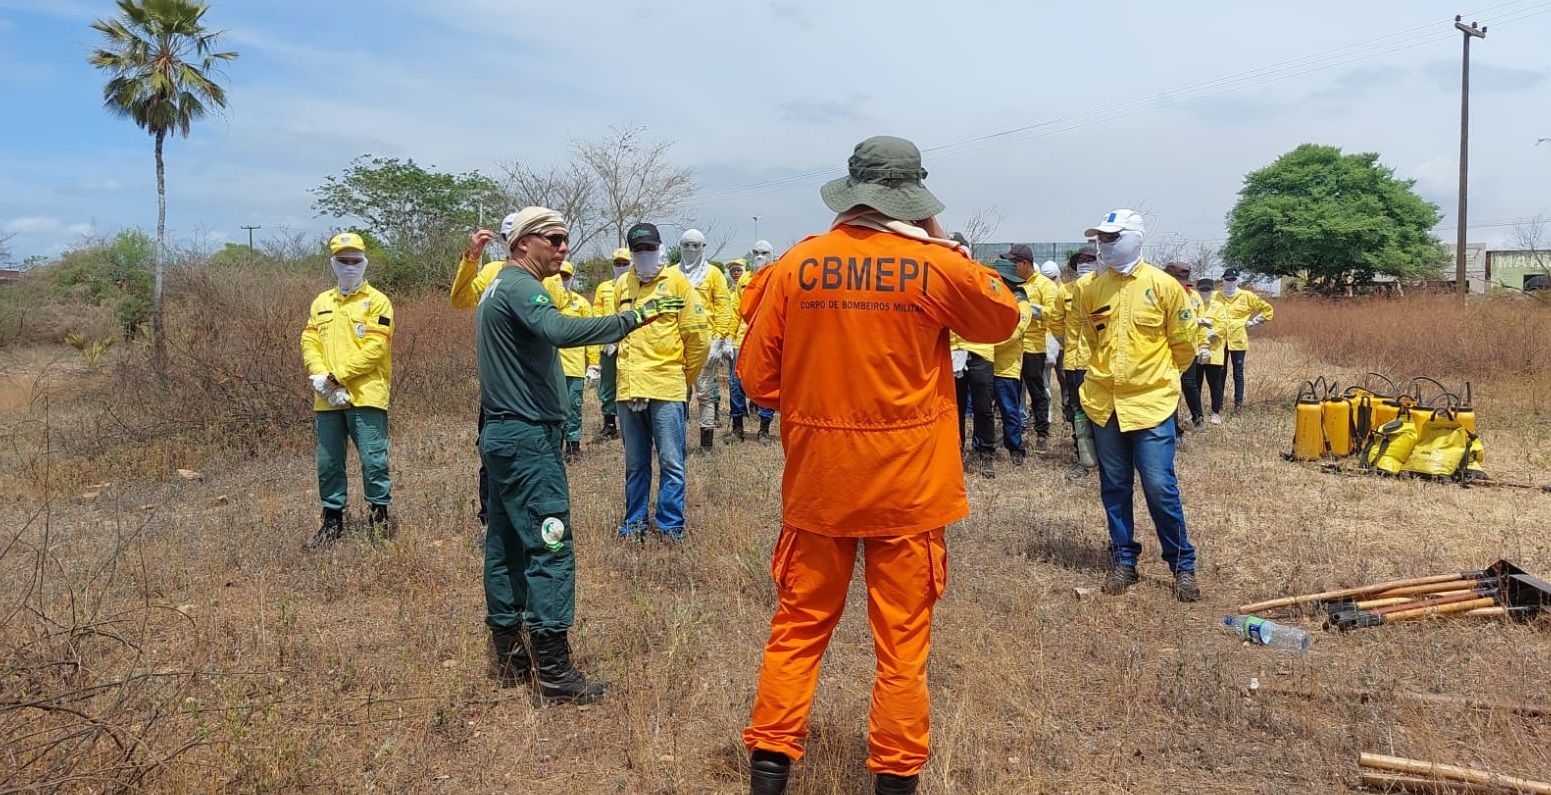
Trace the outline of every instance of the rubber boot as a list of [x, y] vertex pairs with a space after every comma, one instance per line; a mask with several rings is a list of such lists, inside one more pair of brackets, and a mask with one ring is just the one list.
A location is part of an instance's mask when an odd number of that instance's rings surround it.
[[771, 420], [761, 418], [757, 437], [757, 441], [764, 444], [772, 443], [773, 439], [770, 432]]
[[781, 753], [759, 749], [752, 752], [750, 767], [750, 795], [784, 795], [788, 781], [791, 763], [789, 757]]
[[388, 540], [394, 537], [396, 531], [396, 527], [389, 517], [388, 506], [372, 504], [369, 509], [369, 533], [375, 539]]
[[734, 439], [738, 442], [742, 442], [746, 440], [746, 436], [744, 424], [744, 418], [740, 416], [732, 419], [732, 427], [731, 436], [726, 440], [730, 443]]
[[344, 531], [343, 510], [324, 508], [322, 514], [322, 524], [314, 537], [303, 546], [307, 549], [312, 549], [337, 540], [343, 536]]
[[700, 432], [700, 449], [702, 453], [711, 453], [714, 449], [714, 429], [706, 428], [702, 428]]
[[493, 629], [491, 639], [495, 654], [495, 663], [493, 675], [500, 685], [505, 688], [528, 684], [532, 678], [532, 660], [522, 627]]
[[919, 775], [905, 776], [899, 776], [888, 774], [879, 774], [876, 779], [875, 790], [875, 795], [916, 795]]
[[582, 672], [573, 666], [567, 633], [562, 632], [550, 635], [533, 635], [532, 640], [537, 672], [537, 686], [540, 697], [547, 704], [590, 704], [602, 699], [606, 685], [601, 682], [589, 682]]

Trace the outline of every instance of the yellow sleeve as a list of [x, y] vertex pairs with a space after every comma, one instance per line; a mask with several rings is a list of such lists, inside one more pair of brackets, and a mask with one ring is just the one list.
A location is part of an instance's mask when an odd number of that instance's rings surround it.
[[1259, 296], [1255, 294], [1256, 305], [1251, 317], [1255, 314], [1260, 314], [1265, 322], [1273, 319], [1274, 311], [1273, 307], [1270, 303]]
[[484, 292], [505, 264], [501, 261], [493, 261], [480, 266], [476, 261], [460, 260], [459, 269], [450, 292], [451, 302], [454, 308], [467, 309], [476, 307]]
[[686, 304], [679, 314], [677, 322], [684, 349], [687, 383], [692, 386], [697, 380], [708, 357], [712, 336], [710, 318], [697, 290], [687, 280], [680, 276], [677, 280], [681, 286], [681, 295], [685, 298]]
[[712, 292], [713, 300], [712, 310], [715, 318], [716, 332], [715, 336], [721, 338], [730, 338], [736, 335], [738, 319], [734, 310], [732, 294], [729, 288], [724, 274], [719, 269], [714, 272], [715, 278]]
[[309, 309], [309, 317], [300, 339], [303, 358], [310, 375], [324, 375], [328, 373], [329, 369], [323, 353], [323, 347], [321, 337], [318, 332], [316, 301]]
[[1164, 277], [1175, 287], [1171, 290], [1167, 289], [1161, 291], [1165, 306], [1165, 333], [1175, 367], [1181, 371], [1189, 369], [1197, 351], [1197, 341], [1200, 331], [1195, 310], [1189, 297], [1182, 288], [1178, 287], [1171, 277]]
[[390, 300], [385, 296], [380, 296], [381, 303], [371, 307], [371, 318], [365, 323], [366, 329], [363, 346], [341, 367], [332, 372], [339, 381], [344, 382], [374, 371], [381, 360], [391, 354], [391, 342], [393, 331], [393, 308]]
[[1066, 303], [1069, 297], [1069, 293], [1065, 285], [1056, 284], [1053, 303], [1045, 309], [1045, 320], [1048, 333], [1057, 340], [1064, 344], [1066, 338], [1067, 322], [1066, 318], [1067, 312]]

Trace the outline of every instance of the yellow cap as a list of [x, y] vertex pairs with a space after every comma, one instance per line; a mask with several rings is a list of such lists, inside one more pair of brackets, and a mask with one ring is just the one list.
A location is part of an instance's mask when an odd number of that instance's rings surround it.
[[617, 262], [622, 260], [627, 262], [631, 260], [631, 253], [629, 249], [621, 247], [615, 250], [612, 256], [612, 260]]
[[575, 271], [573, 263], [569, 261], [563, 261], [559, 272], [564, 275], [574, 275]]
[[330, 254], [338, 254], [341, 250], [351, 249], [365, 251], [365, 243], [361, 235], [351, 232], [345, 232], [335, 235], [329, 242]]
[[730, 268], [732, 265], [736, 264], [740, 266], [746, 267], [747, 265], [746, 261], [742, 258], [736, 258], [731, 260], [727, 261], [726, 266]]

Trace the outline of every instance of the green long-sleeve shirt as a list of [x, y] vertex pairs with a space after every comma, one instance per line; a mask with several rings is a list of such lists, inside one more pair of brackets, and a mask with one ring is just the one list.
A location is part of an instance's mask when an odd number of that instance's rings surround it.
[[632, 314], [624, 314], [593, 318], [575, 318], [561, 315], [544, 285], [524, 268], [511, 264], [502, 268], [481, 296], [477, 312], [477, 359], [481, 385], [481, 406], [487, 418], [516, 418], [532, 422], [561, 422], [567, 414], [565, 379], [558, 348], [618, 342], [637, 326]]

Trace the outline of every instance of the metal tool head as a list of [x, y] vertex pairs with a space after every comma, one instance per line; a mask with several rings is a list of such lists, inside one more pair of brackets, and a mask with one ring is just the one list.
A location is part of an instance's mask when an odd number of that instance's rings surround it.
[[1513, 611], [1509, 614], [1517, 620], [1528, 620], [1543, 610], [1551, 608], [1551, 583], [1529, 574], [1517, 573], [1509, 576], [1504, 580], [1502, 588], [1506, 596], [1506, 605], [1512, 608], [1527, 608], [1522, 611]]

